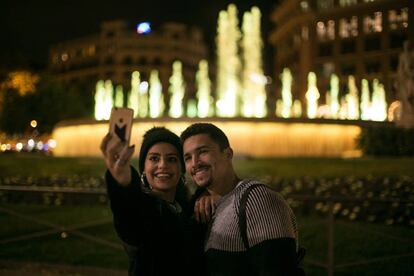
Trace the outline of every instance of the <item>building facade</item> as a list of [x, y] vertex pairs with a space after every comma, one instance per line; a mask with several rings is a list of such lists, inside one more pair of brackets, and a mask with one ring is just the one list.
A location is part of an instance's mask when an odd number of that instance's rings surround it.
[[176, 59], [182, 62], [183, 74], [186, 85], [186, 95], [194, 95], [194, 84], [195, 74], [200, 60], [207, 58], [207, 48], [201, 30], [178, 23], [167, 23], [149, 32], [139, 33], [134, 26], [129, 26], [127, 21], [113, 21], [103, 22], [99, 33], [53, 45], [50, 49], [49, 60], [49, 70], [61, 80], [74, 85], [88, 84], [85, 86], [93, 89], [97, 81], [110, 79], [114, 85], [122, 85], [125, 91], [130, 90], [131, 75], [133, 71], [140, 71], [141, 81], [148, 81], [151, 70], [158, 70], [164, 93], [167, 94], [172, 68], [172, 64]]
[[[307, 76], [310, 71], [315, 72], [318, 78], [318, 87], [322, 96], [329, 88], [329, 77], [334, 73], [339, 76], [343, 91], [347, 83], [349, 75], [354, 75], [359, 88], [362, 79], [372, 80], [376, 78], [384, 85], [387, 95], [388, 104], [395, 99], [395, 88], [394, 84], [399, 57], [403, 49], [404, 42], [409, 41], [410, 45], [414, 45], [414, 1], [410, 0], [285, 0], [272, 12], [271, 19], [274, 26], [269, 36], [269, 41], [275, 49], [274, 62], [275, 79], [279, 80], [283, 68], [288, 67], [292, 71], [293, 79], [292, 93], [295, 97], [305, 103], [305, 94], [307, 87]], [[280, 97], [280, 88], [276, 92]]]

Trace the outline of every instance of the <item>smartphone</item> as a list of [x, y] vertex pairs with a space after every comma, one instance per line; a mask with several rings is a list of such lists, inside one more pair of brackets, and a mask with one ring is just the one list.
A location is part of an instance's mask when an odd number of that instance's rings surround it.
[[109, 131], [112, 135], [116, 135], [122, 141], [126, 141], [129, 145], [131, 134], [133, 119], [133, 110], [129, 108], [120, 108], [114, 107], [112, 109], [109, 124]]

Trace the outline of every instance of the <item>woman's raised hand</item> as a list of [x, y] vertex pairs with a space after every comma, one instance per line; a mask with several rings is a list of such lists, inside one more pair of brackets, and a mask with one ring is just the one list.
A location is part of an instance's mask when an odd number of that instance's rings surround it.
[[135, 145], [128, 146], [127, 142], [123, 142], [117, 137], [108, 133], [103, 139], [100, 146], [101, 151], [104, 157], [105, 164], [107, 168], [110, 172], [113, 178], [121, 185], [126, 186], [130, 184], [131, 180], [131, 174], [130, 161], [135, 149]]

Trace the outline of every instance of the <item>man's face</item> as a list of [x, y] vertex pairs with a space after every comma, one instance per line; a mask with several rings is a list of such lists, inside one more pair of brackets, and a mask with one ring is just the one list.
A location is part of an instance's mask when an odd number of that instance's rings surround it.
[[222, 181], [232, 157], [230, 148], [221, 151], [218, 144], [217, 144], [206, 134], [197, 134], [186, 139], [183, 145], [185, 165], [187, 171], [191, 176], [194, 181], [199, 187], [210, 188]]

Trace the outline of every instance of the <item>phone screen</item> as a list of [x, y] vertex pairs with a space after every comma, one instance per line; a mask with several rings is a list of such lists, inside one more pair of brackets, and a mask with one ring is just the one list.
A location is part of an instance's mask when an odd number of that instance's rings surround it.
[[122, 141], [127, 141], [129, 145], [129, 142], [131, 134], [131, 133], [133, 118], [133, 110], [128, 108], [116, 108], [116, 107], [112, 109], [110, 120], [110, 128], [109, 130], [112, 135], [116, 135]]

